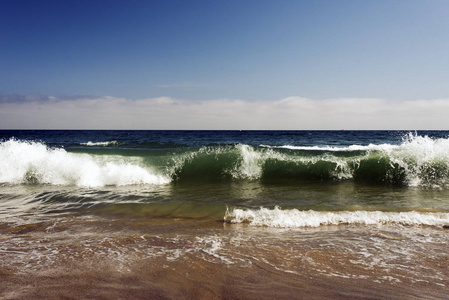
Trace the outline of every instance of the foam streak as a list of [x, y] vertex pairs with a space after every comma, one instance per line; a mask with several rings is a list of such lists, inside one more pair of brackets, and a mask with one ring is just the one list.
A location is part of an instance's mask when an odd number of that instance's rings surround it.
[[441, 226], [449, 224], [449, 213], [438, 213], [418, 212], [414, 211], [410, 212], [392, 212], [370, 211], [346, 211], [336, 212], [302, 211], [295, 209], [283, 210], [276, 206], [274, 209], [263, 208], [257, 209], [228, 209], [223, 220], [230, 223], [247, 223], [253, 226], [261, 226], [285, 228], [316, 227], [328, 225], [356, 224], [361, 225], [397, 225], [418, 226], [422, 225], [433, 226]]

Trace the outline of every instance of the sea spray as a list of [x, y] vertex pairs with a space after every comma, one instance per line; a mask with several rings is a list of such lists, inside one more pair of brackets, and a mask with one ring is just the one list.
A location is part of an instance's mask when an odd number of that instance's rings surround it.
[[0, 144], [0, 182], [14, 184], [42, 184], [65, 185], [75, 185], [89, 187], [112, 185], [147, 184], [161, 184], [168, 183], [170, 179], [136, 163], [140, 158], [132, 162], [130, 160], [126, 161], [121, 157], [116, 157], [110, 156], [106, 158], [85, 154], [79, 154], [69, 153], [65, 150], [60, 148], [50, 148], [43, 144], [38, 142], [34, 142], [20, 141], [11, 139]]
[[238, 150], [241, 157], [240, 161], [231, 172], [231, 173], [234, 178], [258, 179], [262, 176], [262, 171], [263, 163], [266, 158], [264, 156], [262, 152], [258, 152], [254, 150], [254, 148], [248, 145], [238, 144], [240, 145], [236, 145], [236, 149]]
[[446, 138], [434, 139], [424, 136], [424, 137], [409, 133], [404, 138], [401, 147], [394, 151], [387, 152], [391, 161], [399, 166], [403, 169], [406, 175], [406, 181], [408, 186], [420, 186], [443, 187], [449, 184], [449, 139]]

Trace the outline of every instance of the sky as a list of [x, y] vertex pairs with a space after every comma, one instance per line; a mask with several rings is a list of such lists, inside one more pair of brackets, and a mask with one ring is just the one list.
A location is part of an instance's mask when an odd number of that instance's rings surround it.
[[201, 1], [143, 0], [78, 0], [50, 1], [0, 0], [0, 129], [338, 129], [449, 129], [449, 120], [444, 113], [449, 111], [449, 0], [278, 0]]

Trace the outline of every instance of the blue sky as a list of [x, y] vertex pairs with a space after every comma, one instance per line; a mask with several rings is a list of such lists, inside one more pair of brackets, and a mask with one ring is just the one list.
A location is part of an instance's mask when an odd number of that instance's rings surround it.
[[[82, 0], [44, 1], [0, 0], [0, 96], [20, 102], [31, 94], [62, 99], [72, 99], [81, 96], [105, 99], [106, 96], [129, 101], [165, 97], [182, 100], [185, 105], [194, 101], [228, 99], [248, 101], [279, 101], [292, 96], [323, 101], [331, 99], [381, 99], [386, 103], [406, 101], [449, 99], [449, 1], [445, 0], [365, 0], [267, 1], [263, 0], [217, 1], [116, 1]], [[14, 126], [2, 123], [3, 128]]]

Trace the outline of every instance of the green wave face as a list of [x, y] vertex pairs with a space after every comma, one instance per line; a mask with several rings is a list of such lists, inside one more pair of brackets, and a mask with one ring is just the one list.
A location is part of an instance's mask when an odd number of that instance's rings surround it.
[[0, 142], [0, 182], [11, 184], [41, 184], [87, 186], [161, 185], [173, 183], [229, 182], [254, 181], [265, 183], [307, 181], [350, 181], [374, 184], [445, 188], [449, 183], [449, 139], [434, 140], [424, 137], [415, 137], [396, 146], [387, 144], [381, 145], [334, 147], [254, 146], [242, 144], [193, 147], [141, 148], [99, 147], [67, 149], [51, 148], [42, 143], [13, 140]]
[[285, 181], [344, 181], [349, 180], [357, 182], [406, 186], [445, 187], [449, 182], [449, 156], [436, 156], [421, 158], [418, 154], [402, 149], [377, 150], [333, 151], [304, 151], [269, 149], [244, 145], [237, 145], [223, 148], [202, 148], [197, 151], [174, 158], [176, 162], [172, 167], [172, 172], [168, 174], [175, 182], [202, 181], [209, 182], [252, 180], [256, 180], [267, 183]]

